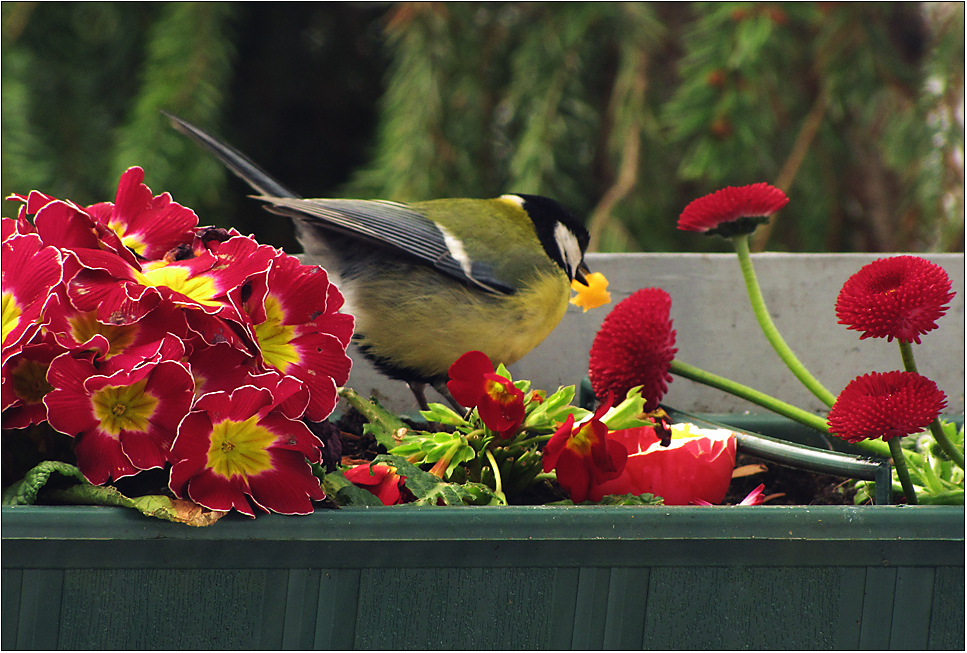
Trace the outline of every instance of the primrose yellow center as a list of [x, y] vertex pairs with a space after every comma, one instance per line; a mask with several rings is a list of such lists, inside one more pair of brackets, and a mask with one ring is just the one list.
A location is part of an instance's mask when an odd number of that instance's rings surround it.
[[211, 437], [211, 443], [207, 456], [207, 467], [217, 474], [227, 479], [237, 475], [244, 477], [258, 474], [271, 468], [271, 457], [267, 449], [276, 439], [276, 435], [258, 424], [258, 416], [254, 416], [242, 422], [225, 420], [214, 425]]
[[107, 386], [95, 392], [91, 398], [94, 413], [99, 422], [101, 430], [115, 436], [123, 430], [128, 431], [147, 432], [149, 421], [157, 409], [159, 400], [145, 390], [147, 379], [128, 386]]
[[137, 254], [143, 256], [146, 244], [140, 238], [137, 234], [127, 234], [124, 232], [125, 228], [125, 224], [115, 221], [109, 221], [108, 225], [118, 236], [123, 244]]
[[493, 380], [487, 380], [485, 383], [486, 392], [492, 399], [501, 404], [507, 405], [513, 403], [514, 397], [506, 388], [504, 384]]
[[204, 275], [190, 276], [190, 270], [183, 266], [177, 265], [163, 265], [158, 267], [150, 268], [138, 276], [139, 281], [145, 285], [156, 287], [165, 286], [190, 298], [199, 303], [210, 306], [222, 306], [221, 302], [213, 299], [220, 293], [213, 280], [209, 277]]
[[597, 437], [589, 421], [580, 426], [577, 431], [573, 432], [566, 446], [571, 450], [583, 457], [589, 456], [591, 450], [592, 444], [596, 441]]
[[9, 292], [2, 292], [2, 340], [5, 341], [9, 333], [13, 331], [19, 323], [22, 312], [21, 308], [19, 307], [13, 294]]
[[71, 334], [78, 343], [86, 342], [95, 335], [99, 334], [105, 337], [109, 344], [109, 350], [104, 358], [109, 358], [119, 353], [132, 344], [140, 328], [137, 324], [125, 325], [109, 325], [96, 321], [96, 312], [88, 312], [68, 319], [71, 329]]
[[26, 404], [31, 405], [40, 403], [43, 398], [49, 391], [53, 390], [53, 386], [48, 383], [46, 377], [48, 366], [34, 360], [24, 359], [14, 368], [11, 375], [12, 379], [14, 394]]
[[259, 346], [265, 362], [285, 373], [290, 364], [299, 362], [300, 358], [298, 351], [291, 343], [295, 336], [295, 326], [281, 324], [285, 318], [285, 314], [280, 302], [272, 295], [267, 295], [265, 299], [266, 320], [254, 327]]

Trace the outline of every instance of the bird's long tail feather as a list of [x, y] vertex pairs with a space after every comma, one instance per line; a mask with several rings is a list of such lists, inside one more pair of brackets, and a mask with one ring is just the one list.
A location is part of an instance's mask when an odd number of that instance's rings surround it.
[[204, 131], [168, 112], [162, 111], [165, 116], [169, 118], [176, 129], [194, 140], [212, 153], [239, 177], [247, 183], [261, 195], [273, 197], [297, 198], [301, 197], [289, 190], [263, 170], [246, 156], [232, 147], [222, 142]]

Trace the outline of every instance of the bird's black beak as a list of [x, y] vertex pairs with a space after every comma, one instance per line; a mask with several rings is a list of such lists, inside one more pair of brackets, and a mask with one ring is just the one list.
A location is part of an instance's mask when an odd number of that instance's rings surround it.
[[585, 262], [582, 260], [575, 270], [574, 279], [586, 286], [588, 285], [586, 278], [586, 274], [590, 274], [590, 270]]

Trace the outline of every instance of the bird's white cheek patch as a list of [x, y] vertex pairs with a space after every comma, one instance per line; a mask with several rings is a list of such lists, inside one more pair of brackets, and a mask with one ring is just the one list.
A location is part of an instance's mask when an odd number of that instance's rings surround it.
[[582, 254], [580, 245], [574, 233], [563, 224], [557, 221], [554, 228], [554, 237], [558, 247], [562, 259], [566, 266], [568, 275], [572, 280], [575, 272], [582, 259]]

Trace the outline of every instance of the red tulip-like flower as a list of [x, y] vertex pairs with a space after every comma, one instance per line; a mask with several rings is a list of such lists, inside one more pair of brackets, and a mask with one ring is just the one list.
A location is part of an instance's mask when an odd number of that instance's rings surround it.
[[677, 350], [674, 346], [676, 333], [670, 318], [671, 299], [667, 292], [658, 288], [640, 289], [618, 304], [605, 319], [592, 344], [589, 359], [589, 377], [596, 395], [601, 399], [609, 392], [622, 399], [630, 389], [640, 385], [642, 397], [646, 400], [645, 411], [656, 410], [672, 379], [669, 369]]
[[344, 476], [354, 484], [367, 490], [379, 498], [384, 505], [394, 505], [402, 503], [402, 484], [406, 478], [397, 474], [395, 468], [382, 464], [371, 465], [367, 463], [358, 465], [345, 471]]
[[610, 396], [597, 410], [590, 419], [575, 426], [573, 414], [569, 416], [548, 442], [541, 455], [544, 473], [556, 468], [558, 483], [570, 496], [574, 503], [580, 503], [586, 500], [599, 501], [606, 493], [603, 488], [607, 481], [618, 477], [623, 472], [628, 454], [626, 447], [620, 442], [610, 437], [607, 427], [601, 420], [611, 406]]
[[689, 505], [702, 500], [716, 505], [724, 499], [730, 482], [736, 454], [736, 439], [730, 431], [697, 429], [687, 425], [673, 425], [671, 445], [663, 447], [653, 427], [643, 427], [614, 431], [609, 436], [628, 450], [627, 462], [620, 476], [601, 485], [600, 491], [605, 494], [635, 494], [650, 493], [663, 498], [666, 505]]
[[[169, 353], [151, 357], [136, 363], [134, 358], [118, 357], [105, 369], [97, 369], [87, 358], [75, 358], [68, 352], [52, 361], [47, 377], [53, 388], [44, 398], [49, 423], [55, 429], [75, 438], [75, 450], [79, 470], [95, 485], [135, 474], [139, 471], [164, 466], [180, 420], [188, 413], [192, 397], [192, 382], [190, 374], [184, 365], [170, 358], [179, 358], [177, 341], [170, 340], [176, 356]], [[157, 360], [167, 354], [168, 360]]]
[[896, 256], [876, 260], [864, 266], [846, 281], [836, 301], [836, 313], [840, 323], [852, 330], [862, 331], [861, 339], [872, 337], [887, 337], [890, 342], [895, 338], [903, 342], [920, 342], [920, 336], [936, 328], [936, 320], [946, 313], [950, 299], [954, 296], [949, 277], [943, 268], [924, 259], [913, 256]]
[[678, 230], [705, 232], [708, 236], [715, 234], [727, 237], [751, 233], [758, 225], [768, 221], [769, 216], [787, 204], [789, 199], [781, 190], [766, 183], [758, 183], [750, 185], [725, 188], [690, 202], [681, 214], [678, 223]]
[[2, 243], [2, 266], [0, 274], [2, 293], [2, 350], [4, 359], [17, 353], [41, 327], [44, 308], [51, 296], [51, 291], [62, 279], [62, 257], [56, 248], [45, 246], [36, 234], [13, 235]]
[[946, 397], [933, 381], [913, 372], [892, 371], [884, 373], [874, 372], [854, 378], [839, 395], [829, 414], [829, 427], [831, 433], [849, 442], [857, 442], [868, 439], [881, 438], [885, 441], [923, 431], [935, 419], [946, 405]]
[[352, 316], [337, 312], [344, 302], [343, 296], [329, 280], [326, 271], [318, 266], [304, 266], [295, 257], [280, 254], [272, 259], [269, 271], [252, 279], [251, 296], [242, 301], [240, 292], [233, 293], [232, 299], [251, 319], [250, 331], [259, 348], [262, 362], [268, 367], [297, 378], [307, 385], [311, 396], [305, 416], [312, 421], [322, 421], [332, 413], [337, 401], [337, 387], [345, 384], [349, 377], [351, 362], [345, 351], [352, 335], [354, 322]]
[[511, 437], [517, 432], [525, 416], [524, 394], [508, 379], [496, 373], [490, 360], [483, 352], [471, 351], [461, 356], [449, 369], [450, 380], [447, 386], [456, 401], [466, 407], [476, 407], [479, 414], [485, 425], [505, 438]]
[[242, 386], [231, 393], [217, 392], [207, 394], [198, 399], [187, 417], [181, 422], [172, 450], [173, 465], [168, 486], [180, 498], [187, 498], [212, 510], [227, 511], [233, 508], [254, 518], [253, 504], [262, 510], [290, 514], [307, 514], [313, 511], [312, 500], [322, 500], [325, 495], [308, 462], [320, 463], [322, 442], [297, 418], [297, 412], [287, 409], [287, 400], [296, 393], [302, 393], [301, 407], [309, 401], [304, 386], [291, 377], [278, 377], [264, 387]]

